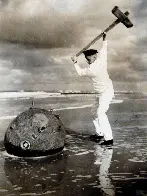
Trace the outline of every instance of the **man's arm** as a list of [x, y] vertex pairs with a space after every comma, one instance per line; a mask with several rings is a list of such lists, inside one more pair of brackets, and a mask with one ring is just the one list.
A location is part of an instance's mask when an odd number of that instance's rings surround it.
[[83, 69], [78, 65], [77, 61], [77, 57], [73, 57], [71, 58], [74, 64], [74, 66], [78, 75], [81, 76], [92, 76], [93, 75], [90, 68], [87, 68]]
[[107, 45], [106, 34], [104, 31], [103, 40], [102, 47], [100, 51], [100, 55], [99, 58], [100, 56], [100, 61], [101, 65], [107, 67]]

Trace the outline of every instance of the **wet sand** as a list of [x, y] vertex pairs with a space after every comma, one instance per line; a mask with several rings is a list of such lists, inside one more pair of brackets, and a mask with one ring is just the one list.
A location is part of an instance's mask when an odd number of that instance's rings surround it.
[[[139, 96], [132, 95], [130, 96], [127, 95], [123, 96], [117, 96], [118, 99], [123, 98], [123, 103], [117, 103], [111, 104], [108, 114], [110, 122], [112, 126], [114, 138], [114, 144], [113, 148], [102, 147], [94, 142], [89, 140], [89, 134], [93, 133], [93, 127], [91, 119], [90, 107], [80, 108], [81, 105], [91, 105], [94, 97], [71, 97], [61, 98], [39, 99], [35, 101], [37, 107], [42, 107], [48, 109], [51, 107], [56, 109], [55, 113], [59, 113], [66, 128], [66, 144], [63, 152], [55, 156], [41, 159], [28, 159], [11, 157], [6, 154], [3, 144], [3, 139], [6, 128], [12, 119], [6, 118], [1, 118], [0, 123], [0, 195], [40, 195], [63, 196], [93, 196], [97, 195], [102, 196], [108, 195], [112, 196], [116, 195], [129, 196], [147, 196], [147, 190], [147, 125], [146, 121], [147, 117], [147, 97], [141, 95]], [[0, 112], [1, 117], [4, 116], [12, 116], [28, 108], [30, 102], [27, 100], [5, 100], [0, 102], [2, 106]], [[76, 109], [70, 109], [69, 106], [76, 107]], [[66, 109], [59, 110], [61, 107]]]

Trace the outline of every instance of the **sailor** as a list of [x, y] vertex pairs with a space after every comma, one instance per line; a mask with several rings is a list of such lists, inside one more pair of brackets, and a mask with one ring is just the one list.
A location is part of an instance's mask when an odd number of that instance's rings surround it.
[[96, 96], [95, 103], [93, 104], [92, 111], [93, 122], [95, 129], [95, 134], [91, 135], [90, 138], [95, 141], [101, 144], [102, 145], [113, 145], [113, 138], [112, 131], [106, 112], [108, 111], [110, 102], [114, 96], [114, 91], [112, 81], [109, 76], [107, 69], [107, 45], [106, 34], [104, 31], [103, 36], [103, 43], [100, 52], [94, 49], [90, 49], [83, 52], [86, 60], [90, 67], [83, 69], [78, 65], [77, 58], [76, 56], [72, 57], [72, 60], [77, 73], [80, 76], [87, 76], [91, 78]]

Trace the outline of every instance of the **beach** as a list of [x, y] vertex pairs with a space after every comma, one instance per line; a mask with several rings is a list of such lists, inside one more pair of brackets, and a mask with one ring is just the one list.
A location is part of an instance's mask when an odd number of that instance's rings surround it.
[[[147, 130], [147, 125], [146, 121], [147, 117], [147, 96], [139, 93], [117, 93], [109, 108], [108, 115], [113, 130], [114, 142], [114, 146], [111, 148], [102, 147], [96, 143], [89, 140], [89, 135], [93, 133], [93, 126], [91, 116], [91, 109], [95, 96], [92, 94], [60, 94], [36, 96], [31, 94], [22, 96], [13, 96], [11, 92], [11, 96], [0, 97], [0, 184], [0, 195], [36, 195], [67, 196], [92, 196], [99, 195], [101, 196], [108, 195], [112, 196], [117, 195], [129, 196], [140, 195], [147, 195]], [[18, 114], [28, 109], [31, 105], [33, 99], [35, 103], [35, 107], [43, 108], [48, 110], [52, 108], [55, 114], [59, 114], [66, 130], [66, 143], [63, 152], [53, 157], [45, 157], [41, 159], [27, 159], [10, 156], [6, 153], [3, 142], [4, 135], [9, 124]]]

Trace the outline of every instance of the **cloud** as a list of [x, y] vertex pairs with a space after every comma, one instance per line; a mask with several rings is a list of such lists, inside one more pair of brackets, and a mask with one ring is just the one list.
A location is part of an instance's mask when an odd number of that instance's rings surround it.
[[128, 0], [124, 4], [124, 0], [116, 0], [104, 2], [101, 0], [61, 0], [63, 1], [55, 0], [32, 0], [7, 0], [4, 7], [2, 5], [1, 12], [0, 23], [1, 27], [0, 32], [0, 36], [1, 40], [9, 41], [15, 43], [32, 44], [37, 47], [46, 47], [50, 48], [54, 47], [68, 47], [78, 45], [80, 45], [84, 39], [85, 31], [90, 28], [102, 29], [112, 22], [112, 19], [116, 19], [111, 12], [112, 8], [116, 5], [118, 5], [122, 8], [126, 9], [130, 5]]
[[[27, 48], [23, 47], [19, 45], [7, 44], [1, 44], [0, 51], [1, 49], [0, 56], [1, 62], [3, 62], [1, 65], [1, 66], [5, 64], [12, 69], [18, 69], [25, 70], [29, 72], [33, 72], [40, 67], [43, 69], [47, 66], [54, 65], [55, 63], [53, 58], [51, 58], [47, 57], [44, 53], [36, 49], [31, 50]], [[11, 64], [11, 68], [10, 66]]]
[[147, 38], [146, 25], [147, 15], [146, 17], [147, 7], [147, 2], [142, 0], [141, 1], [137, 1], [134, 6], [133, 12], [134, 14], [135, 28], [135, 32], [137, 39], [136, 44], [134, 48], [134, 53], [132, 56], [130, 67], [132, 70], [136, 72], [139, 76], [139, 80], [135, 81], [138, 82], [147, 81], [146, 77], [147, 75]]
[[[121, 24], [116, 27], [112, 31], [108, 33], [108, 56], [108, 67], [113, 83], [117, 83], [117, 90], [119, 86], [122, 91], [121, 83], [130, 90], [131, 87], [136, 90], [141, 87], [137, 84], [146, 81], [147, 71], [147, 60], [146, 55], [147, 49], [146, 45], [147, 35], [145, 27], [146, 25], [146, 16], [145, 14], [147, 10], [146, 2], [142, 0], [133, 2], [129, 0], [114, 0], [110, 1], [96, 0], [80, 1], [64, 0], [59, 2], [59, 0], [32, 0], [34, 1], [28, 0], [9, 0], [8, 3], [1, 7], [1, 16], [0, 23], [2, 27], [0, 30], [0, 36], [2, 40], [7, 40], [14, 43], [24, 43], [23, 47], [18, 44], [9, 44], [1, 45], [0, 52], [0, 60], [9, 62], [8, 66], [1, 68], [2, 73], [6, 73], [10, 69], [17, 69], [21, 71], [19, 74], [14, 73], [13, 81], [15, 88], [24, 89], [57, 89], [87, 89], [92, 90], [92, 86], [87, 78], [78, 78], [70, 60], [70, 56], [75, 53], [95, 37], [99, 33], [112, 23], [117, 18], [110, 12], [115, 5], [118, 5], [122, 11], [130, 11], [130, 16], [129, 17], [134, 24], [134, 27], [130, 29]], [[92, 47], [99, 49], [100, 47], [100, 41], [95, 44]], [[21, 72], [27, 73], [21, 76]], [[14, 77], [18, 82], [14, 83]]]
[[38, 90], [42, 89], [49, 90], [57, 89], [57, 90], [61, 89], [65, 89], [72, 80], [73, 76], [69, 68], [69, 62], [66, 58], [62, 57], [63, 58], [57, 58], [54, 52], [54, 57], [50, 51], [51, 50], [37, 49], [31, 49], [23, 47], [19, 45], [9, 44], [0, 44], [0, 78], [4, 82], [0, 84], [0, 90], [23, 90], [21, 89], [28, 90]]
[[[52, 48], [53, 47], [65, 47], [79, 44], [80, 40], [80, 36], [81, 36], [84, 30], [84, 26], [82, 26], [81, 17], [82, 17], [80, 9], [81, 4], [78, 3], [76, 7], [76, 2], [70, 5], [75, 7], [73, 13], [70, 8], [66, 2], [71, 2], [66, 0], [64, 0], [64, 5], [57, 3], [59, 1], [51, 0], [32, 0], [34, 1], [28, 0], [9, 0], [8, 5], [2, 6], [1, 10], [0, 25], [1, 26], [0, 31], [0, 36], [1, 40], [8, 41], [14, 43], [32, 44], [36, 46]], [[60, 10], [60, 6], [66, 6], [66, 10]]]

